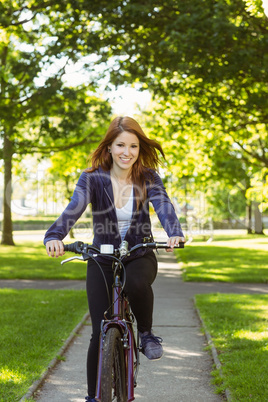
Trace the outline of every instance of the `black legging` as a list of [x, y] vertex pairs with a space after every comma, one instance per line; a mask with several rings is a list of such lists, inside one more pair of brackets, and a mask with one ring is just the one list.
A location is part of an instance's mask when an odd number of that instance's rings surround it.
[[[153, 305], [154, 297], [151, 285], [155, 279], [157, 272], [157, 261], [153, 251], [150, 250], [145, 256], [137, 258], [125, 264], [126, 272], [126, 278], [125, 291], [128, 296], [132, 311], [136, 318], [139, 332], [151, 331], [152, 325]], [[103, 318], [103, 313], [108, 309], [109, 305], [104, 279], [100, 270], [95, 261], [89, 259], [87, 273], [87, 280], [86, 284], [89, 308], [92, 324], [92, 334], [88, 351], [87, 366], [88, 394], [92, 399], [95, 395], [98, 358], [98, 352], [100, 329], [100, 325]], [[111, 292], [113, 281], [112, 263], [107, 264], [101, 264], [109, 289], [111, 298]]]

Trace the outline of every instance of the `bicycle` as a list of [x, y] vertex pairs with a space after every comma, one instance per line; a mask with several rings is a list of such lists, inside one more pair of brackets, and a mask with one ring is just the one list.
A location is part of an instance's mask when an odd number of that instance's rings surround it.
[[[99, 349], [99, 359], [97, 375], [96, 398], [98, 401], [107, 402], [115, 401], [120, 402], [129, 402], [134, 400], [134, 389], [137, 385], [137, 379], [140, 362], [139, 354], [141, 351], [139, 344], [139, 332], [135, 338], [134, 331], [134, 325], [135, 319], [130, 307], [127, 297], [124, 292], [124, 284], [125, 280], [124, 275], [125, 271], [123, 259], [139, 248], [164, 249], [168, 248], [166, 243], [158, 242], [152, 242], [150, 238], [145, 238], [143, 243], [137, 244], [128, 251], [128, 243], [124, 240], [118, 249], [114, 249], [113, 245], [101, 245], [100, 250], [94, 246], [80, 241], [64, 245], [64, 250], [73, 252], [77, 254], [81, 254], [81, 257], [71, 257], [61, 262], [61, 264], [77, 259], [86, 261], [99, 255], [104, 255], [113, 260], [114, 279], [113, 290], [113, 299], [109, 308], [104, 314], [104, 318], [101, 324], [101, 331]], [[112, 311], [110, 320], [106, 316], [108, 310]], [[185, 243], [180, 243], [176, 248], [183, 248]], [[109, 291], [107, 287], [108, 296]]]

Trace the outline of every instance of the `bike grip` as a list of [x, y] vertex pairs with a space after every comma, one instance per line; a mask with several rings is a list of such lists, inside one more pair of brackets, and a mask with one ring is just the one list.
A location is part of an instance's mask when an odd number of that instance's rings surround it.
[[[178, 245], [174, 245], [173, 248], [176, 249], [180, 248], [184, 248], [185, 243], [183, 242], [179, 242]], [[165, 248], [172, 248], [167, 246], [166, 246]]]
[[70, 244], [64, 244], [64, 251], [75, 252], [73, 253], [81, 254], [82, 252], [83, 247], [84, 243], [80, 241], [75, 242]]
[[75, 251], [75, 247], [74, 243], [70, 244], [64, 244], [64, 251], [76, 252]]
[[[162, 243], [163, 242], [158, 243], [160, 242], [157, 242], [153, 243], [149, 243], [148, 246], [149, 248], [160, 249], [168, 249], [172, 247], [168, 246], [166, 242]], [[173, 248], [175, 249], [180, 248], [184, 248], [185, 243], [180, 241], [178, 245], [174, 245]]]

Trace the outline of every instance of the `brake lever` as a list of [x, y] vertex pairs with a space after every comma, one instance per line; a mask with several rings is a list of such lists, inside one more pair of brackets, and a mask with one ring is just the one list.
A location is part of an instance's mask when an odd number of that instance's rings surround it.
[[62, 265], [73, 260], [78, 260], [85, 261], [83, 257], [81, 256], [73, 256], [75, 257], [71, 257], [65, 260], [61, 261], [61, 265]]

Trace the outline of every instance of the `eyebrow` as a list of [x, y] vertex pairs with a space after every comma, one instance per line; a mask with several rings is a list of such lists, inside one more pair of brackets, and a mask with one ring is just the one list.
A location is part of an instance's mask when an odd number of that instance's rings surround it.
[[[117, 144], [124, 144], [125, 146], [125, 142], [121, 141], [118, 141]], [[140, 143], [138, 142], [134, 142], [134, 143], [129, 144], [131, 145], [137, 145]]]

